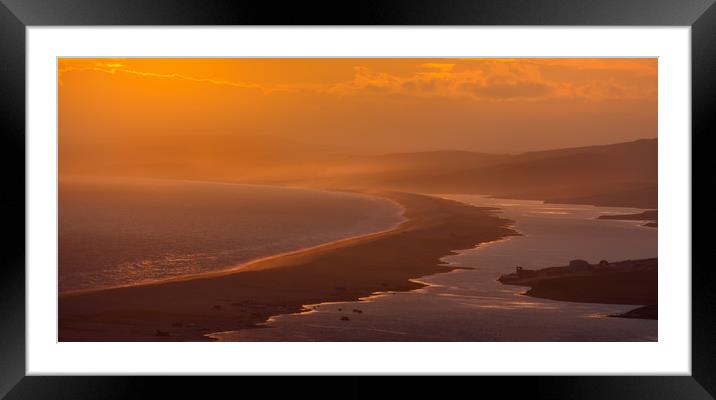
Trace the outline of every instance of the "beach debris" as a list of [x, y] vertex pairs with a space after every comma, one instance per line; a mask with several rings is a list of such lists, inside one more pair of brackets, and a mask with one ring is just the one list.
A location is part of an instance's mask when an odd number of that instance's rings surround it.
[[169, 332], [168, 331], [164, 331], [157, 329], [155, 334], [157, 335], [155, 336], [166, 337], [170, 336]]
[[351, 319], [347, 316], [343, 316], [339, 319], [341, 320], [344, 321], [348, 321]]
[[183, 322], [177, 321], [178, 322], [173, 322], [172, 321], [171, 326], [176, 327], [182, 327], [184, 325]]
[[362, 314], [363, 312], [362, 310], [358, 309], [354, 309], [352, 310], [355, 314], [356, 313]]

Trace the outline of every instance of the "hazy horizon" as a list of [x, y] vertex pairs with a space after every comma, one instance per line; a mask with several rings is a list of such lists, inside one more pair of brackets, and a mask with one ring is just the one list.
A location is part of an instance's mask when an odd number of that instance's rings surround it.
[[163, 58], [104, 59], [60, 58], [59, 63], [59, 124], [62, 144], [80, 145], [89, 141], [109, 144], [182, 140], [189, 145], [204, 137], [226, 136], [244, 138], [267, 136], [362, 154], [374, 154], [454, 149], [491, 153], [512, 153], [613, 143], [656, 137], [657, 87], [657, 60], [653, 58], [605, 59], [527, 59], [403, 58], [395, 59], [349, 58], [267, 59], [245, 58], [197, 59]]

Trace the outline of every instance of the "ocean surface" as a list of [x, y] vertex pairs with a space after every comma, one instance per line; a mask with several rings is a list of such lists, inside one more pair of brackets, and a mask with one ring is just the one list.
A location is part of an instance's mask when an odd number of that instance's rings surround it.
[[658, 253], [657, 229], [640, 226], [642, 221], [597, 220], [598, 215], [640, 212], [636, 209], [577, 205], [544, 204], [539, 201], [508, 200], [469, 195], [444, 195], [444, 197], [475, 205], [500, 207], [502, 215], [515, 221], [514, 228], [523, 235], [485, 244], [442, 259], [456, 266], [474, 268], [427, 276], [415, 280], [429, 285], [416, 291], [379, 293], [357, 302], [306, 305], [312, 311], [273, 317], [259, 328], [211, 334], [212, 338], [229, 341], [658, 341], [658, 321], [606, 317], [611, 314], [624, 312], [638, 307], [633, 305], [612, 305], [553, 301], [524, 296], [525, 287], [503, 285], [495, 280], [502, 274], [513, 272], [515, 267], [536, 268], [565, 265], [572, 259], [585, 259], [594, 264], [603, 259], [610, 261], [656, 257]]
[[402, 209], [391, 201], [359, 194], [264, 186], [185, 181], [155, 180], [61, 180], [59, 187], [59, 291], [112, 287], [152, 282], [174, 277], [227, 269], [254, 259], [313, 246], [353, 236], [386, 230], [403, 221]]

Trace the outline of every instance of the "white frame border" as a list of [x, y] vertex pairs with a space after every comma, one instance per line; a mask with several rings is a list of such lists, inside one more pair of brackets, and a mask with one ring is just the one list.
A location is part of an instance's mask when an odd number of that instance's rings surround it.
[[[299, 373], [358, 374], [434, 373], [439, 374], [567, 374], [639, 375], [646, 374], [691, 375], [691, 185], [691, 94], [690, 27], [598, 27], [592, 28], [544, 27], [349, 27], [345, 28], [209, 27], [27, 27], [27, 194], [26, 236], [27, 320], [27, 374], [135, 375], [142, 374], [262, 374]], [[659, 342], [653, 343], [500, 343], [492, 342], [446, 343], [58, 343], [56, 334], [57, 198], [57, 111], [57, 57], [104, 57], [171, 57], [303, 57], [308, 56], [347, 57], [659, 57], [659, 219], [660, 297]]]

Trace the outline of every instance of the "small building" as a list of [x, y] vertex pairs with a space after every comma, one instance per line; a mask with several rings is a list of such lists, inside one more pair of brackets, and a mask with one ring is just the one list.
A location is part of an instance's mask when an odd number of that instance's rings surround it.
[[587, 261], [578, 259], [576, 260], [571, 260], [569, 263], [569, 268], [570, 270], [575, 272], [580, 271], [587, 271], [591, 270], [591, 266]]

